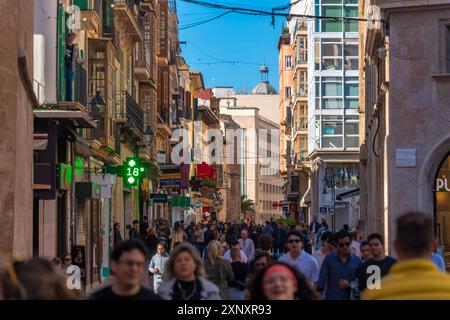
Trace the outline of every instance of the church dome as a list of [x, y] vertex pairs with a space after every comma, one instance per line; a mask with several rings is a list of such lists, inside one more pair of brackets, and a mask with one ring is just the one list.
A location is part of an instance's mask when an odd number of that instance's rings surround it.
[[260, 69], [261, 77], [261, 81], [253, 88], [252, 93], [252, 94], [259, 95], [276, 95], [277, 93], [276, 89], [269, 83], [268, 78], [269, 69], [266, 65], [262, 65]]

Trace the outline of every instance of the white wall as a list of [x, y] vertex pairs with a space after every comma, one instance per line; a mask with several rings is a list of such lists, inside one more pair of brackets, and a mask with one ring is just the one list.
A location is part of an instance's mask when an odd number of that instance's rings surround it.
[[53, 104], [57, 103], [57, 22], [57, 13], [58, 1], [34, 0], [34, 36], [35, 42], [34, 49], [34, 74], [33, 78], [40, 82], [43, 86], [40, 91], [41, 95], [39, 102]]

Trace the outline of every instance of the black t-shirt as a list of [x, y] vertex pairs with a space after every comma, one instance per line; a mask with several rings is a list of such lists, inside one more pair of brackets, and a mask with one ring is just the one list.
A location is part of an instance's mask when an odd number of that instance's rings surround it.
[[65, 62], [66, 68], [72, 69], [72, 64], [74, 49], [74, 44], [70, 45], [66, 45], [65, 56]]
[[381, 277], [383, 277], [388, 274], [389, 271], [392, 266], [393, 265], [398, 261], [390, 256], [386, 256], [383, 260], [379, 261], [371, 260], [364, 262], [360, 269], [358, 273], [358, 280], [359, 290], [361, 291], [365, 289], [366, 288], [367, 280], [373, 273], [374, 272], [368, 273], [367, 272], [367, 268], [370, 266], [375, 265], [379, 267], [381, 272]]
[[201, 284], [199, 278], [194, 281], [188, 282], [176, 280], [173, 290], [172, 300], [201, 300], [201, 293], [202, 289]]
[[88, 300], [164, 300], [160, 296], [143, 287], [142, 287], [138, 294], [131, 296], [119, 296], [113, 292], [111, 286], [109, 286], [99, 290], [91, 295]]
[[231, 264], [235, 279], [235, 280], [245, 283], [245, 280], [247, 275], [248, 267], [247, 263], [244, 263], [239, 261], [237, 262], [232, 262]]

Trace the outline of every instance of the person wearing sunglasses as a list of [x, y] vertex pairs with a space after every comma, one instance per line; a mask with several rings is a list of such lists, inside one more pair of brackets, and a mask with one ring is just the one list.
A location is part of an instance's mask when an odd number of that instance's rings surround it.
[[142, 285], [146, 271], [148, 253], [144, 243], [139, 240], [130, 240], [120, 243], [113, 251], [111, 257], [111, 270], [113, 275], [112, 280], [112, 285], [106, 287], [97, 291], [90, 296], [88, 300], [162, 300], [162, 298], [144, 287]]
[[361, 258], [351, 253], [351, 248], [350, 248], [352, 240], [349, 231], [341, 230], [336, 234], [337, 244], [337, 253], [330, 253], [325, 257], [320, 270], [319, 279], [317, 283], [317, 290], [320, 292], [326, 292], [324, 296], [325, 300], [351, 300], [352, 283], [356, 280], [358, 272], [362, 264]]
[[314, 284], [318, 280], [319, 270], [319, 265], [316, 259], [310, 254], [303, 250], [303, 236], [297, 231], [290, 231], [287, 236], [287, 244], [288, 252], [279, 259], [279, 261], [289, 264], [302, 273], [308, 278], [310, 282]]

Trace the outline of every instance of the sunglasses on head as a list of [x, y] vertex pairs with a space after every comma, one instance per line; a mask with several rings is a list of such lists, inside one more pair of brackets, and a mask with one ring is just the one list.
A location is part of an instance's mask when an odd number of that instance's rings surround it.
[[287, 241], [289, 242], [287, 243], [293, 244], [294, 243], [298, 243], [302, 241], [299, 239], [292, 239]]
[[338, 243], [339, 247], [342, 247], [340, 248], [345, 247], [349, 247], [351, 244], [351, 242], [344, 242], [342, 243]]

